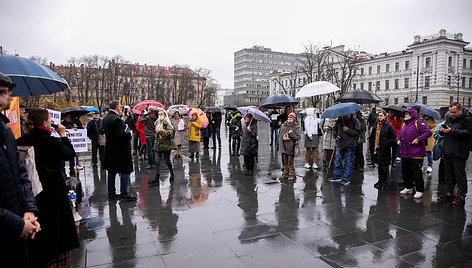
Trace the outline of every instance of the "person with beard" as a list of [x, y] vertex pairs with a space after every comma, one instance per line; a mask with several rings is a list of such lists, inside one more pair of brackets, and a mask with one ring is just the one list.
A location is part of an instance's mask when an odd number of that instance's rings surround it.
[[231, 156], [234, 156], [239, 155], [240, 144], [242, 132], [242, 126], [241, 121], [242, 117], [240, 112], [238, 112], [235, 117], [231, 120], [230, 125], [230, 135], [232, 138], [232, 143], [231, 152]]
[[402, 172], [405, 188], [399, 193], [404, 195], [413, 193], [413, 187], [415, 187], [416, 192], [413, 198], [422, 198], [424, 189], [424, 181], [421, 169], [421, 165], [426, 154], [425, 141], [433, 134], [424, 122], [418, 119], [416, 110], [412, 108], [407, 108], [404, 113], [405, 116], [404, 123], [397, 138], [397, 142], [400, 146], [400, 149]]
[[387, 181], [389, 165], [391, 164], [392, 152], [392, 148], [395, 143], [396, 138], [395, 131], [391, 124], [387, 121], [387, 114], [385, 110], [381, 109], [378, 113], [377, 117], [376, 124], [372, 130], [370, 138], [370, 146], [374, 147], [370, 150], [374, 150], [374, 160], [378, 167], [378, 181], [374, 185], [375, 188], [387, 189]]

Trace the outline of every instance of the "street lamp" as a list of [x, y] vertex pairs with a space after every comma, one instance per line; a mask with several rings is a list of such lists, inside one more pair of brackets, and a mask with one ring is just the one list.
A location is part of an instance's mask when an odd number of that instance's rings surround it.
[[418, 54], [417, 57], [417, 68], [416, 75], [417, 73], [416, 86], [416, 98], [415, 103], [418, 103], [418, 93], [419, 87], [418, 89], [419, 83], [419, 63], [420, 65], [419, 60], [420, 56]]

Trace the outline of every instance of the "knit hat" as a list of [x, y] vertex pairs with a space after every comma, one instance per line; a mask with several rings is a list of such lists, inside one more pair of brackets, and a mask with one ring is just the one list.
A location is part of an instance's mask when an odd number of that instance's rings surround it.
[[290, 113], [288, 116], [288, 118], [292, 118], [292, 119], [296, 120], [296, 114], [294, 113]]

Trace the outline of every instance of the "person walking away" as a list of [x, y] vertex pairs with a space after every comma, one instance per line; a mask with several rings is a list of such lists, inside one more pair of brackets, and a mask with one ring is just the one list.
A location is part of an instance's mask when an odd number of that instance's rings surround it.
[[[277, 109], [273, 109], [268, 115], [271, 120], [270, 127], [271, 138], [270, 139], [270, 145], [271, 147], [274, 143], [275, 140], [275, 145], [276, 143], [277, 145], [278, 137], [278, 131], [280, 127], [281, 126], [277, 123], [277, 119], [278, 115], [280, 115], [279, 111]], [[275, 135], [275, 139], [274, 138]]]
[[79, 247], [79, 241], [72, 212], [65, 182], [61, 169], [61, 161], [75, 158], [75, 151], [70, 141], [66, 136], [66, 130], [64, 126], [59, 124], [55, 130], [59, 134], [60, 139], [51, 136], [51, 119], [47, 110], [38, 108], [30, 110], [25, 125], [30, 132], [18, 141], [21, 146], [34, 146], [36, 168], [43, 190], [36, 195], [35, 199], [40, 213], [38, 219], [41, 222], [42, 230], [30, 243], [29, 252], [31, 253], [32, 267], [61, 267], [65, 264], [70, 263], [70, 251], [75, 248]]
[[396, 139], [395, 131], [393, 127], [387, 120], [387, 115], [386, 110], [380, 109], [378, 113], [376, 127], [372, 129], [371, 137], [370, 135], [369, 140], [369, 145], [374, 147], [374, 160], [378, 167], [378, 181], [374, 185], [375, 188], [387, 189], [387, 183], [388, 173], [389, 167], [392, 161], [392, 149], [395, 143]]
[[218, 148], [221, 148], [221, 141], [220, 130], [222, 118], [221, 112], [216, 112], [212, 114], [211, 119], [211, 131], [212, 135], [213, 145], [212, 149], [216, 149], [216, 138], [218, 141]]
[[366, 132], [367, 124], [365, 119], [360, 111], [357, 111], [359, 112], [353, 114], [354, 118], [355, 118], [359, 121], [360, 125], [360, 133], [359, 138], [357, 142], [355, 159], [354, 168], [363, 173], [365, 164], [363, 150], [364, 144], [366, 140]]
[[334, 136], [333, 133], [333, 128], [336, 122], [336, 119], [335, 119], [328, 118], [323, 121], [322, 128], [324, 133], [323, 138], [323, 163], [324, 167], [328, 167], [328, 166], [333, 158], [336, 145], [336, 141]]
[[244, 118], [245, 124], [242, 130], [241, 146], [241, 150], [240, 154], [244, 156], [245, 174], [250, 176], [254, 174], [255, 158], [258, 152], [257, 129], [257, 120], [255, 120], [251, 114], [246, 114]]
[[[432, 152], [435, 141], [433, 135], [432, 135], [427, 139], [426, 152], [427, 159], [428, 165], [426, 171], [428, 174], [432, 173], [433, 159]], [[432, 132], [434, 131], [437, 126], [437, 124], [433, 118], [429, 116], [422, 114], [423, 120], [431, 131]]]
[[[464, 108], [463, 110], [461, 103], [455, 102], [450, 104], [449, 108], [450, 118], [448, 118], [439, 132], [444, 138], [442, 149], [444, 156], [444, 160], [446, 176], [446, 190], [442, 195], [438, 196], [438, 200], [452, 200], [453, 205], [465, 205], [465, 200], [468, 188], [467, 181], [467, 177], [465, 168], [471, 147], [472, 129], [472, 117]], [[454, 190], [457, 185], [457, 192], [454, 196]]]
[[148, 108], [148, 113], [143, 116], [140, 121], [140, 122], [144, 124], [144, 133], [146, 137], [146, 150], [148, 162], [148, 166], [144, 167], [147, 169], [153, 169], [155, 164], [155, 161], [153, 149], [155, 138], [155, 128], [154, 124], [157, 119], [156, 112], [156, 107], [152, 106], [151, 106], [149, 107]]
[[174, 152], [174, 158], [182, 158], [182, 149], [183, 139], [185, 132], [186, 128], [184, 119], [181, 116], [179, 111], [175, 111], [172, 119], [170, 119], [172, 125], [174, 129], [174, 141], [177, 147], [177, 148]]
[[[357, 146], [357, 142], [360, 134], [360, 125], [359, 121], [350, 114], [342, 117], [338, 118], [333, 128], [333, 134], [336, 140], [336, 147], [337, 145], [334, 173], [334, 177], [327, 179], [331, 182], [340, 182], [344, 185], [349, 185], [354, 164], [355, 160], [355, 151]], [[346, 167], [343, 179], [341, 179], [341, 173], [343, 162], [343, 160], [346, 160]]]
[[238, 112], [235, 117], [231, 120], [230, 125], [230, 134], [232, 138], [232, 147], [230, 148], [231, 152], [231, 156], [239, 156], [241, 138], [242, 134], [242, 127], [241, 120], [242, 118], [241, 113]]
[[128, 195], [128, 187], [130, 180], [130, 173], [133, 172], [133, 165], [131, 153], [131, 134], [121, 119], [119, 115], [121, 108], [120, 101], [114, 100], [109, 103], [109, 111], [103, 120], [103, 126], [105, 131], [106, 141], [105, 152], [104, 167], [108, 172], [108, 196], [110, 200], [114, 200], [118, 198], [115, 188], [115, 180], [116, 174], [120, 174], [120, 192], [119, 199], [124, 202], [136, 201], [135, 197]]
[[[369, 135], [370, 135], [372, 131], [375, 126], [376, 119], [377, 115], [376, 109], [377, 108], [373, 107], [370, 112], [368, 117], [367, 122], [368, 131]], [[374, 152], [372, 151], [370, 151], [370, 158], [372, 166], [376, 167], [375, 166], [374, 161]], [[369, 144], [369, 148], [373, 148], [370, 144]]]
[[100, 160], [100, 164], [103, 165], [104, 157], [104, 148], [105, 148], [104, 144], [100, 144], [100, 135], [104, 135], [105, 133], [104, 129], [103, 128], [102, 119], [100, 119], [100, 113], [98, 112], [94, 112], [92, 120], [90, 120], [87, 124], [87, 135], [90, 140], [91, 140], [92, 150], [92, 165], [97, 165], [97, 153], [99, 154]]
[[35, 239], [36, 234], [41, 230], [39, 221], [37, 219], [39, 212], [33, 195], [31, 182], [28, 177], [28, 173], [20, 158], [15, 138], [10, 128], [7, 124], [10, 122], [2, 112], [9, 109], [12, 99], [12, 91], [16, 84], [8, 77], [0, 72], [0, 149], [0, 190], [0, 234], [2, 238], [2, 243], [0, 243], [0, 255], [3, 267], [30, 267], [27, 245], [31, 239]]
[[[204, 150], [208, 150], [209, 149], [209, 145], [212, 132], [212, 125], [208, 123], [207, 127], [202, 127], [201, 129], [201, 133], [203, 141], [203, 144]], [[207, 113], [206, 114], [208, 119], [211, 120], [211, 114]]]
[[278, 179], [287, 179], [291, 181], [295, 179], [294, 166], [294, 157], [296, 144], [301, 138], [302, 133], [300, 125], [296, 121], [296, 116], [294, 113], [290, 113], [287, 120], [281, 125], [280, 132], [281, 139], [279, 139], [279, 147], [281, 151], [283, 159], [283, 175]]
[[422, 198], [424, 189], [424, 182], [421, 168], [421, 164], [426, 153], [425, 140], [432, 135], [431, 131], [424, 122], [418, 119], [416, 110], [412, 108], [409, 108], [404, 111], [405, 116], [404, 122], [397, 138], [397, 142], [400, 146], [400, 149], [402, 172], [405, 188], [399, 193], [404, 195], [413, 193], [413, 187], [415, 187], [416, 192], [413, 198]]
[[174, 176], [173, 167], [170, 158], [171, 151], [177, 149], [177, 147], [174, 141], [174, 136], [175, 130], [171, 123], [165, 110], [158, 110], [158, 119], [156, 123], [156, 129], [155, 127], [156, 137], [155, 142], [153, 150], [156, 152], [155, 179], [150, 181], [149, 184], [151, 186], [156, 186], [159, 184], [160, 174], [160, 167], [161, 159], [164, 159], [168, 168], [170, 175], [169, 181], [172, 182], [174, 181]]
[[194, 155], [198, 160], [199, 156], [200, 146], [201, 134], [200, 136], [201, 123], [197, 113], [196, 112], [192, 114], [190, 121], [188, 125], [188, 130], [189, 150], [190, 154], [191, 153], [190, 157], [193, 161]]
[[[307, 115], [304, 120], [305, 130], [305, 136], [304, 134], [305, 142], [305, 168], [309, 169], [313, 166], [314, 169], [318, 169], [317, 160], [317, 154], [320, 136], [322, 134], [320, 128], [321, 120], [316, 117], [316, 109], [312, 108], [306, 108]], [[314, 165], [310, 166], [309, 161], [310, 154], [312, 154], [313, 164]]]
[[[402, 122], [401, 117], [397, 116], [396, 111], [393, 110], [389, 110], [387, 119], [394, 129], [397, 138], [401, 128]], [[392, 164], [393, 166], [395, 161], [399, 161], [401, 160], [400, 155], [400, 147], [399, 145], [395, 143], [392, 152]]]
[[[441, 128], [443, 127], [445, 122], [449, 120], [450, 120], [450, 115], [449, 110], [445, 115], [445, 121], [439, 123], [433, 132], [433, 136], [435, 140], [435, 142], [439, 147], [440, 152], [441, 150], [441, 155], [439, 160], [438, 175], [438, 183], [445, 183], [446, 181], [445, 169], [444, 164], [444, 156], [442, 152], [442, 148], [444, 139], [444, 136], [439, 133]], [[442, 195], [442, 192], [438, 194], [438, 197], [441, 193]]]
[[141, 121], [141, 120], [144, 115], [142, 113], [138, 118], [136, 122], [136, 130], [138, 133], [139, 137], [138, 156], [138, 160], [143, 160], [141, 159], [147, 160], [146, 147], [146, 137], [144, 133], [144, 125]]

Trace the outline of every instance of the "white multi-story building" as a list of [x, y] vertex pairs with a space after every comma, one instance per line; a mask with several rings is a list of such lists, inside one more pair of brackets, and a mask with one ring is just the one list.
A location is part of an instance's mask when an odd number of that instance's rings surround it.
[[[466, 48], [469, 42], [464, 41], [462, 33], [449, 34], [444, 30], [440, 30], [437, 34], [426, 36], [415, 36], [412, 44], [408, 45], [405, 50], [397, 52], [372, 55], [365, 53], [357, 53], [358, 61], [356, 68], [356, 74], [352, 80], [350, 89], [358, 88], [376, 92], [384, 101], [385, 105], [394, 104], [409, 103], [417, 101], [437, 109], [457, 100], [467, 107], [472, 106], [472, 48]], [[278, 79], [285, 83], [284, 80], [293, 79], [294, 74], [271, 74], [271, 81]], [[298, 74], [296, 85], [298, 89], [305, 84], [303, 80], [303, 74]], [[277, 92], [277, 83], [270, 83], [270, 92]], [[303, 99], [302, 104], [306, 105]]]
[[269, 74], [275, 71], [290, 71], [296, 69], [298, 54], [279, 52], [273, 51], [269, 48], [266, 48], [262, 46], [253, 46], [255, 47], [243, 49], [234, 53], [234, 100], [236, 105], [259, 105], [263, 99], [269, 96]]

